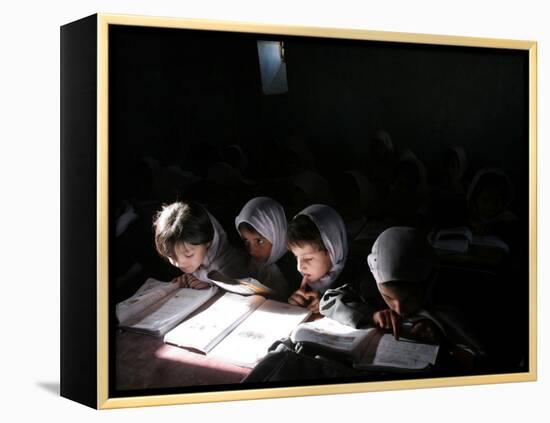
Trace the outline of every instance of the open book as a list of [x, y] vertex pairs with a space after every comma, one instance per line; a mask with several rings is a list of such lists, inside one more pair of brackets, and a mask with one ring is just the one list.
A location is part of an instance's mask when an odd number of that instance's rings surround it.
[[266, 299], [260, 296], [243, 296], [231, 293], [226, 293], [205, 310], [177, 326], [165, 335], [164, 341], [169, 344], [200, 351], [223, 361], [250, 368], [254, 367], [260, 359], [266, 355], [269, 347], [278, 339], [288, 336], [295, 327], [309, 317], [310, 312], [303, 308], [284, 303]]
[[130, 331], [142, 333], [160, 337], [179, 323], [216, 294], [218, 288], [214, 286], [208, 289], [200, 290], [185, 288], [181, 288], [177, 282], [164, 282], [149, 278], [136, 292], [133, 296], [121, 302], [116, 305], [116, 314], [120, 327]]
[[245, 278], [231, 278], [224, 275], [219, 272], [214, 270], [207, 274], [209, 281], [227, 291], [243, 295], [255, 295], [270, 296], [275, 292], [270, 288], [262, 284], [255, 279], [249, 277]]
[[329, 318], [323, 318], [319, 320], [298, 325], [291, 335], [291, 340], [296, 343], [301, 342], [305, 344], [314, 344], [331, 351], [342, 353], [350, 358], [355, 368], [361, 369], [395, 371], [417, 371], [428, 370], [436, 361], [439, 346], [420, 343], [403, 338], [399, 340], [377, 328], [357, 329], [343, 325]]
[[510, 252], [507, 244], [497, 236], [491, 235], [473, 235], [472, 231], [467, 227], [463, 226], [438, 230], [431, 233], [429, 238], [432, 245], [436, 249], [449, 252], [464, 253], [468, 252], [471, 247], [482, 249], [496, 249], [506, 253]]

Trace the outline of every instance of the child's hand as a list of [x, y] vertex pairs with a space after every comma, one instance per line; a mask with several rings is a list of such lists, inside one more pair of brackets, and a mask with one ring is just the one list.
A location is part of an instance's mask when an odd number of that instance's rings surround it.
[[172, 281], [172, 283], [177, 283], [179, 284], [179, 288], [187, 288], [189, 287], [188, 283], [187, 274], [183, 274], [179, 276], [174, 278]]
[[288, 301], [289, 304], [305, 307], [310, 311], [314, 313], [319, 313], [319, 301], [320, 303], [319, 293], [314, 291], [309, 290], [308, 279], [304, 276], [302, 280], [300, 288], [292, 294]]
[[375, 325], [377, 325], [383, 329], [391, 330], [396, 340], [399, 339], [401, 319], [399, 315], [390, 309], [385, 309], [373, 313], [372, 319]]
[[288, 299], [288, 303], [292, 305], [300, 306], [301, 307], [305, 307], [308, 305], [309, 301], [308, 293], [306, 292], [301, 288], [300, 288], [291, 295]]
[[426, 320], [421, 320], [415, 323], [411, 330], [410, 336], [414, 339], [423, 342], [437, 344], [435, 343], [439, 343], [440, 337], [439, 330], [435, 324], [429, 320], [425, 319]]
[[312, 312], [314, 314], [319, 314], [320, 297], [319, 293], [315, 291], [311, 291], [305, 293], [310, 302], [307, 306], [308, 311]]
[[201, 290], [210, 287], [210, 283], [204, 282], [200, 280], [194, 276], [190, 274], [187, 275], [188, 286], [189, 288]]

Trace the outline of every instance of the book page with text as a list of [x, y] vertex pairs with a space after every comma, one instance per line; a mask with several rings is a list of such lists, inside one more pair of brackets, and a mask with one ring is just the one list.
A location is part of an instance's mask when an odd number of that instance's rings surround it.
[[267, 300], [246, 319], [230, 334], [215, 347], [209, 355], [242, 367], [254, 367], [260, 359], [266, 355], [269, 347], [276, 341], [289, 335], [294, 328], [312, 313], [303, 308], [280, 302]]
[[223, 338], [251, 313], [263, 303], [264, 298], [260, 296], [244, 296], [230, 293], [226, 293], [214, 303], [205, 310], [180, 324], [166, 334], [163, 341], [177, 346], [192, 348], [207, 353]]
[[116, 305], [116, 314], [118, 321], [122, 324], [126, 324], [127, 320], [138, 318], [139, 315], [159, 301], [176, 291], [179, 287], [179, 283], [167, 282], [163, 282], [149, 277], [146, 282], [138, 289], [134, 295]]
[[403, 339], [397, 340], [390, 334], [384, 334], [381, 338], [372, 364], [376, 366], [381, 366], [396, 367], [408, 369], [422, 369], [431, 364], [435, 364], [437, 353], [439, 349], [439, 345], [434, 345], [419, 343]]
[[175, 292], [165, 300], [161, 301], [159, 305], [155, 304], [151, 309], [145, 311], [146, 316], [128, 326], [129, 329], [140, 332], [153, 334], [157, 336], [161, 336], [169, 330], [216, 294], [219, 288], [213, 287], [201, 290], [186, 288], [182, 288]]
[[291, 335], [291, 340], [296, 343], [299, 342], [307, 342], [320, 345], [335, 351], [346, 353], [351, 353], [362, 341], [372, 329], [356, 329], [349, 327], [329, 318], [325, 317], [312, 322], [303, 323], [297, 326]]

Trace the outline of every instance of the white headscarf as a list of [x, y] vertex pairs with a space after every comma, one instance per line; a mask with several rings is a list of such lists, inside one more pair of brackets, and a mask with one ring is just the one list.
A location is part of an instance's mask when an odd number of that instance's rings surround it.
[[240, 223], [245, 222], [249, 224], [261, 235], [269, 241], [272, 245], [270, 256], [266, 262], [259, 262], [255, 260], [250, 260], [248, 271], [252, 277], [256, 278], [262, 283], [271, 288], [279, 295], [287, 294], [288, 286], [288, 282], [280, 270], [276, 263], [287, 251], [287, 225], [286, 218], [283, 207], [276, 201], [267, 197], [258, 197], [247, 202], [239, 214], [235, 219], [235, 225], [238, 232]]
[[433, 251], [426, 237], [417, 229], [409, 227], [400, 227], [396, 226], [387, 229], [380, 234], [376, 240], [368, 257], [368, 264], [377, 284], [393, 281], [414, 282], [421, 282], [426, 280], [433, 275], [434, 265], [434, 260]]
[[322, 240], [329, 254], [332, 264], [332, 266], [328, 273], [312, 286], [310, 285], [314, 290], [323, 293], [327, 290], [340, 274], [344, 268], [348, 253], [348, 245], [345, 225], [340, 215], [333, 209], [325, 205], [315, 204], [306, 208], [296, 215], [295, 217], [302, 215], [309, 217], [319, 230]]
[[268, 197], [256, 197], [246, 203], [239, 214], [235, 219], [235, 225], [238, 232], [239, 230], [239, 225], [244, 222], [249, 224], [261, 235], [269, 241], [272, 245], [271, 253], [266, 263], [269, 265], [278, 261], [287, 251], [287, 239], [286, 235], [287, 227], [287, 223], [285, 213], [281, 204], [274, 200]]
[[231, 247], [227, 240], [227, 235], [219, 222], [207, 210], [207, 213], [212, 225], [214, 234], [212, 240], [201, 265], [192, 275], [203, 281], [208, 281], [207, 274], [213, 270], [217, 270], [229, 277], [241, 277], [246, 272], [245, 262], [241, 256], [240, 258], [238, 252]]

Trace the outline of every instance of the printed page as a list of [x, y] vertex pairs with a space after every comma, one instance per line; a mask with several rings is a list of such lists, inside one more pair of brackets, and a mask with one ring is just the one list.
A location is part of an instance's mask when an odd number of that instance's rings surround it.
[[244, 296], [230, 293], [226, 293], [207, 309], [188, 320], [184, 321], [165, 335], [164, 342], [183, 347], [193, 348], [200, 351], [207, 353], [222, 339], [250, 314], [264, 302], [264, 298], [259, 296]]
[[391, 334], [384, 334], [381, 338], [372, 364], [376, 366], [381, 366], [396, 367], [408, 369], [421, 369], [425, 368], [430, 364], [435, 364], [439, 346], [419, 343], [401, 338], [398, 342]]
[[159, 304], [146, 311], [146, 316], [138, 321], [131, 324], [127, 328], [134, 331], [151, 334], [158, 336], [162, 336], [208, 300], [219, 290], [215, 286], [210, 288], [201, 290], [186, 288], [180, 289]]
[[346, 353], [350, 353], [356, 348], [372, 329], [359, 330], [342, 324], [327, 317], [311, 322], [303, 323], [297, 326], [291, 335], [292, 342], [307, 342], [317, 344], [336, 351]]
[[129, 320], [138, 318], [144, 311], [153, 306], [153, 305], [174, 292], [179, 288], [179, 284], [171, 282], [163, 282], [149, 277], [146, 282], [139, 288], [133, 296], [121, 302], [116, 305], [116, 315], [118, 320], [122, 325], [126, 324]]
[[289, 335], [296, 326], [307, 318], [311, 314], [306, 309], [277, 301], [267, 300], [211, 351], [210, 356], [240, 366], [252, 368], [256, 365], [258, 361], [266, 355], [269, 347], [276, 341]]

